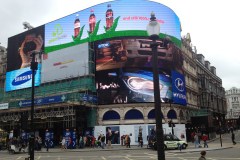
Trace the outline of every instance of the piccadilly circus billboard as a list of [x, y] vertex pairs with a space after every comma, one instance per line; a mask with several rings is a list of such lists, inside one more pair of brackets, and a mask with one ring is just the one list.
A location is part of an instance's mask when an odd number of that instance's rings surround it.
[[[160, 44], [157, 50], [158, 54], [159, 72], [161, 98], [162, 102], [175, 102], [173, 98], [172, 81], [172, 71], [175, 71], [183, 75], [183, 61], [182, 54], [180, 49], [181, 45], [181, 30], [179, 18], [174, 11], [166, 6], [159, 3], [143, 0], [125, 1], [127, 0], [116, 0], [96, 5], [43, 25], [42, 40], [43, 52], [40, 70], [41, 75], [40, 84], [58, 80], [77, 77], [89, 74], [90, 61], [95, 62], [96, 68], [96, 87], [99, 97], [99, 104], [127, 103], [136, 102], [153, 102], [153, 79], [150, 41], [146, 29], [149, 22], [151, 13], [154, 12], [160, 27], [160, 31], [158, 43]], [[9, 42], [9, 46], [17, 41]], [[175, 103], [182, 103], [180, 100]], [[34, 41], [35, 45], [38, 41]], [[87, 48], [90, 46], [94, 48]], [[93, 44], [88, 46], [89, 43]], [[11, 59], [16, 57], [12, 56]]]

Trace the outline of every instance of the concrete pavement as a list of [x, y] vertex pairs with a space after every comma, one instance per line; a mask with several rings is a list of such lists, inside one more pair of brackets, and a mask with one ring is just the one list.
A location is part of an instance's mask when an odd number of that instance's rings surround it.
[[[64, 150], [58, 147], [54, 148], [50, 148], [48, 152], [47, 152], [45, 148], [41, 148], [43, 149], [40, 151], [35, 151], [35, 153], [48, 153], [65, 152], [86, 152], [103, 151], [108, 151], [125, 150], [143, 150], [147, 149], [150, 150], [152, 149], [148, 149], [146, 145], [143, 146], [143, 148], [139, 147], [135, 145], [130, 148], [126, 148], [125, 146], [117, 145], [112, 145], [112, 148], [108, 148], [106, 147], [105, 149], [99, 148], [94, 148], [86, 147], [82, 149], [68, 149]], [[181, 150], [166, 150], [166, 152], [173, 153], [178, 153], [195, 152], [199, 152], [203, 150], [207, 151], [212, 150], [219, 150], [223, 149], [232, 148], [233, 147], [232, 143], [222, 143], [222, 147], [219, 141], [219, 143], [218, 143], [216, 138], [216, 140], [208, 143], [209, 147], [207, 148], [195, 148], [193, 143], [191, 142], [188, 143], [188, 145], [187, 149]]]

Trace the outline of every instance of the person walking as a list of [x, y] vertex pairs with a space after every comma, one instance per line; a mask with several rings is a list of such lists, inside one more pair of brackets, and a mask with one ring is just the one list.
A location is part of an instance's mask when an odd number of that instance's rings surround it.
[[180, 143], [176, 144], [178, 145], [178, 148], [181, 152], [182, 148], [182, 144]]
[[204, 149], [205, 147], [208, 148], [207, 139], [208, 141], [208, 136], [205, 134], [203, 134], [202, 139], [204, 143]]
[[50, 144], [50, 139], [48, 138], [46, 138], [46, 143], [45, 141], [46, 146], [46, 150], [48, 153]]
[[132, 148], [130, 146], [131, 140], [130, 135], [126, 135], [125, 140], [126, 138], [126, 148]]
[[61, 149], [64, 149], [65, 151], [66, 147], [66, 141], [64, 136], [61, 141]]
[[195, 148], [198, 148], [199, 147], [199, 143], [198, 136], [196, 133], [194, 137], [194, 142]]
[[206, 151], [201, 151], [200, 153], [201, 155], [198, 160], [206, 160]]
[[84, 148], [84, 140], [82, 139], [85, 139], [81, 136], [80, 135], [79, 142], [79, 148]]
[[142, 137], [138, 137], [140, 138], [138, 139], [140, 144], [139, 144], [141, 147], [142, 149], [143, 145], [143, 138]]
[[235, 145], [236, 144], [235, 139], [235, 134], [236, 133], [232, 132], [232, 136], [231, 137], [233, 145]]
[[100, 142], [101, 140], [101, 146], [103, 150], [105, 146], [105, 138], [106, 140], [104, 133], [101, 137]]

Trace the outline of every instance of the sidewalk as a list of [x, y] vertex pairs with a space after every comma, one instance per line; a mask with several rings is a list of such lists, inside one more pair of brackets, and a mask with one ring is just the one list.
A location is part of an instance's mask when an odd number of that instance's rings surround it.
[[[131, 146], [131, 148], [126, 148], [125, 146], [117, 145], [112, 145], [112, 148], [104, 148], [106, 149], [98, 148], [91, 148], [87, 147], [82, 149], [71, 149], [61, 150], [63, 149], [56, 147], [58, 148], [51, 148], [50, 147], [49, 152], [47, 152], [45, 148], [44, 149], [43, 147], [41, 151], [35, 151], [35, 153], [50, 153], [65, 152], [84, 152], [101, 151], [108, 151], [125, 150], [152, 150], [146, 147], [148, 146], [144, 145], [143, 148], [139, 147], [136, 145]], [[233, 147], [232, 143], [226, 143], [222, 144], [222, 148], [220, 142], [218, 143], [215, 141], [208, 143], [209, 147], [210, 148], [195, 148], [193, 143], [191, 142], [188, 143], [188, 145], [187, 149], [181, 150], [183, 151], [177, 150], [166, 150], [166, 152], [171, 153], [178, 153], [195, 152], [199, 152], [203, 150], [207, 151], [212, 150], [218, 150], [231, 148]]]
[[220, 150], [224, 149], [233, 148], [233, 147], [232, 143], [222, 143], [222, 147], [220, 142], [220, 140], [218, 144], [217, 140], [219, 139], [212, 141], [211, 143], [211, 140], [208, 144], [208, 148], [203, 148], [205, 147], [199, 148], [195, 148], [194, 143], [190, 142], [189, 141], [187, 149], [181, 151], [179, 150], [169, 150], [166, 152], [173, 153], [180, 153], [195, 152], [199, 152], [204, 150], [207, 151], [216, 150]]

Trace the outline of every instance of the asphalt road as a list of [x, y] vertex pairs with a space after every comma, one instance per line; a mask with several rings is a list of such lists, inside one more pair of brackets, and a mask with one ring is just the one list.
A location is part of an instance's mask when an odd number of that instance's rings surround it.
[[[107, 151], [93, 151], [95, 150], [88, 152], [71, 152], [65, 151], [67, 152], [53, 153], [35, 153], [35, 159], [38, 160], [157, 160], [157, 158], [156, 151], [154, 151], [147, 149], [141, 149], [137, 150], [129, 150]], [[218, 150], [208, 151], [207, 154], [207, 159], [210, 160], [240, 160], [240, 145], [233, 148], [231, 148], [222, 150]], [[200, 155], [199, 152], [177, 153], [171, 153], [167, 151], [166, 152], [165, 154], [166, 160], [197, 160]], [[1, 155], [0, 160], [24, 160], [29, 155], [25, 154], [18, 154], [10, 155], [6, 152], [1, 152]]]

